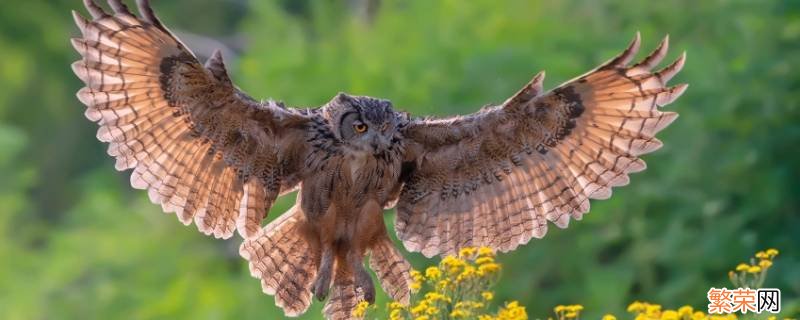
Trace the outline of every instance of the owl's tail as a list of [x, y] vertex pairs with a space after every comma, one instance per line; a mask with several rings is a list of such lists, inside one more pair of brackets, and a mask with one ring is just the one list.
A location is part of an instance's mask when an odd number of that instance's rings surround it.
[[239, 252], [249, 263], [249, 268], [252, 276], [260, 279], [264, 293], [274, 296], [276, 305], [284, 310], [285, 316], [294, 317], [303, 314], [311, 304], [312, 294], [309, 288], [317, 273], [315, 252], [301, 235], [301, 227], [305, 217], [299, 206], [295, 206], [262, 229], [252, 237], [241, 244]]
[[332, 286], [330, 292], [330, 296], [323, 309], [323, 313], [326, 319], [359, 319], [352, 314], [359, 302], [364, 300], [364, 292], [357, 287], [355, 282], [355, 278], [352, 272], [342, 270], [346, 269], [337, 267]]

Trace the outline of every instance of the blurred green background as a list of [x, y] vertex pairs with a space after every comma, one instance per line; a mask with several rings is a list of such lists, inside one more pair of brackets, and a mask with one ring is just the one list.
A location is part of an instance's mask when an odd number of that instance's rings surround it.
[[[690, 82], [689, 91], [670, 108], [682, 116], [660, 136], [666, 146], [646, 158], [649, 170], [633, 176], [631, 186], [617, 189], [610, 201], [593, 202], [591, 214], [564, 231], [551, 226], [548, 236], [500, 258], [506, 267], [498, 291], [498, 300], [520, 300], [533, 318], [549, 315], [554, 304], [584, 303], [590, 319], [609, 311], [621, 314], [632, 299], [652, 300], [674, 308], [687, 303], [704, 310], [709, 286], [730, 286], [725, 273], [757, 250], [772, 246], [782, 251], [766, 285], [782, 289], [786, 314], [798, 314], [800, 290], [800, 39], [800, 1], [501, 1], [314, 1], [179, 0], [153, 2], [162, 19], [202, 57], [222, 46], [236, 83], [258, 98], [275, 97], [295, 106], [319, 106], [340, 91], [389, 98], [397, 107], [422, 116], [473, 112], [484, 104], [502, 102], [540, 70], [548, 71], [547, 88], [590, 69], [622, 50], [637, 29], [643, 32], [643, 51], [650, 51], [667, 32], [672, 37], [669, 61], [686, 49], [689, 61], [673, 83]], [[128, 187], [128, 173], [116, 173], [103, 145], [94, 138], [96, 126], [83, 118], [83, 107], [73, 95], [82, 85], [68, 67], [78, 57], [67, 40], [78, 33], [68, 11], [82, 8], [78, 0], [4, 1], [0, 15], [0, 319], [281, 319], [272, 297], [264, 295], [237, 252], [239, 238], [218, 242], [184, 226], [147, 201], [145, 193]], [[418, 254], [407, 254], [418, 269], [434, 263]], [[273, 218], [288, 208], [292, 199], [284, 199], [270, 212]], [[320, 319], [319, 302], [302, 319]]]

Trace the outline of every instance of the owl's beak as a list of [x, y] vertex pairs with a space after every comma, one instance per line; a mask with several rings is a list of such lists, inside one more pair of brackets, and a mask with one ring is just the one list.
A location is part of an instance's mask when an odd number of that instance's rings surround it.
[[388, 150], [390, 143], [389, 139], [381, 135], [374, 135], [370, 144], [374, 155], [378, 155]]

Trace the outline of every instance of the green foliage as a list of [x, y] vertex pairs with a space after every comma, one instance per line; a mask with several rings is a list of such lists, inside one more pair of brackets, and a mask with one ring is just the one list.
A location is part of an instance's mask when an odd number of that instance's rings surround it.
[[[317, 106], [341, 91], [389, 98], [397, 107], [421, 116], [471, 112], [488, 103], [503, 101], [540, 70], [548, 71], [547, 88], [586, 71], [620, 51], [637, 29], [642, 31], [645, 48], [654, 47], [663, 34], [671, 34], [671, 59], [686, 49], [688, 63], [674, 81], [691, 83], [686, 95], [669, 107], [682, 115], [661, 137], [666, 146], [646, 159], [650, 169], [632, 177], [631, 186], [618, 189], [610, 200], [594, 202], [591, 213], [565, 231], [552, 226], [547, 237], [497, 259], [505, 266], [495, 301], [519, 300], [531, 314], [545, 314], [558, 303], [580, 302], [586, 306], [585, 318], [600, 318], [602, 312], [622, 313], [629, 300], [659, 301], [665, 305], [704, 305], [708, 287], [724, 282], [729, 262], [765, 246], [782, 249], [781, 263], [773, 268], [765, 286], [782, 289], [785, 311], [800, 309], [800, 150], [800, 4], [796, 1], [544, 1], [382, 1], [374, 16], [366, 17], [346, 4], [360, 1], [154, 1], [162, 18], [175, 30], [220, 38], [244, 55], [230, 60], [234, 81], [256, 97], [276, 97], [293, 106]], [[263, 319], [283, 318], [270, 297], [264, 295], [236, 252], [237, 240], [214, 241], [181, 224], [127, 186], [127, 173], [116, 173], [73, 94], [81, 85], [68, 66], [77, 57], [66, 40], [77, 33], [68, 12], [81, 6], [78, 0], [30, 0], [4, 4], [0, 14], [0, 290], [0, 319], [116, 319], [120, 318]], [[417, 254], [407, 254], [418, 268], [432, 263]], [[274, 218], [292, 202], [282, 199], [270, 215]], [[302, 319], [319, 319], [319, 302]]]

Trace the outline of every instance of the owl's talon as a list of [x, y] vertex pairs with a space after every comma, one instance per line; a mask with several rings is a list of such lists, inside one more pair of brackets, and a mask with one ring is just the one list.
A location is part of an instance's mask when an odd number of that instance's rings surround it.
[[375, 298], [376, 294], [375, 291], [374, 286], [370, 284], [368, 287], [364, 288], [364, 299], [370, 304], [374, 304], [375, 302]]
[[330, 280], [329, 276], [325, 277], [319, 275], [314, 283], [314, 287], [313, 291], [314, 295], [319, 301], [323, 301], [326, 299], [329, 292]]
[[364, 300], [370, 304], [374, 304], [376, 294], [374, 285], [371, 278], [366, 270], [362, 268], [356, 275], [356, 285], [362, 289], [364, 294]]

